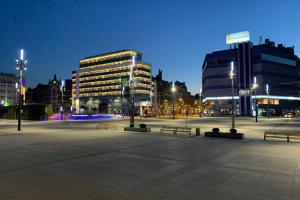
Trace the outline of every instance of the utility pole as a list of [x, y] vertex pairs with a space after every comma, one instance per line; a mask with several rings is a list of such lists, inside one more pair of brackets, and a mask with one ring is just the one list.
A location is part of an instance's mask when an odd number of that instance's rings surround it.
[[236, 74], [234, 72], [234, 63], [235, 62], [231, 61], [230, 72], [229, 71], [229, 76], [231, 80], [231, 88], [232, 104], [232, 129], [236, 128], [235, 127], [235, 109], [234, 94], [234, 78]]
[[19, 72], [19, 82], [18, 87], [19, 97], [19, 101], [17, 109], [18, 111], [17, 115], [18, 121], [18, 131], [21, 131], [21, 109], [23, 102], [23, 95], [22, 91], [23, 87], [23, 70], [25, 71], [27, 70], [26, 65], [27, 64], [27, 60], [24, 59], [24, 49], [21, 49], [20, 51], [20, 55], [19, 59], [16, 60], [17, 66], [16, 68]]

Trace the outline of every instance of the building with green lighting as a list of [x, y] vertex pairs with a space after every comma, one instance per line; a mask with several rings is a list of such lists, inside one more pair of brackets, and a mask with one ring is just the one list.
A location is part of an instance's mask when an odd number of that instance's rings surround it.
[[19, 80], [19, 78], [14, 74], [10, 73], [0, 72], [0, 106], [11, 106], [15, 105], [18, 101], [18, 93], [16, 88], [16, 84]]

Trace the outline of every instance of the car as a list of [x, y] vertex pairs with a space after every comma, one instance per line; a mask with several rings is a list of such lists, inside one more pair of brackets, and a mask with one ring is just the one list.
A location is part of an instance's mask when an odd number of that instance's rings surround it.
[[285, 113], [284, 116], [286, 118], [293, 118], [294, 117], [292, 113]]

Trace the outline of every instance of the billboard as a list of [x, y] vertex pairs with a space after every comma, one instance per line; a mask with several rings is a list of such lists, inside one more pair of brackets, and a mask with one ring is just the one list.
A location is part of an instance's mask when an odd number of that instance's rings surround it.
[[250, 32], [248, 31], [244, 31], [242, 32], [234, 33], [226, 35], [226, 44], [232, 44], [237, 43], [248, 42], [250, 39]]

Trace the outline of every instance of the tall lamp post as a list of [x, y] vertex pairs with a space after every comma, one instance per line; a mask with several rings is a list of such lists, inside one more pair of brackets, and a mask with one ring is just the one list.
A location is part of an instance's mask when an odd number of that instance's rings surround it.
[[230, 69], [229, 76], [231, 80], [231, 88], [232, 104], [232, 129], [236, 128], [235, 127], [235, 109], [234, 94], [234, 80], [236, 73], [235, 75], [234, 68], [234, 63], [232, 60], [230, 64]]
[[18, 109], [17, 113], [18, 111], [17, 119], [18, 117], [18, 131], [21, 131], [21, 109], [23, 102], [22, 84], [23, 80], [23, 70], [25, 71], [27, 70], [26, 66], [27, 62], [28, 61], [24, 59], [24, 49], [21, 49], [20, 51], [20, 55], [19, 59], [16, 60], [17, 67], [16, 68], [19, 72], [19, 81], [18, 88], [19, 96]]
[[135, 60], [135, 56], [132, 56], [132, 64], [131, 66], [129, 85], [131, 89], [131, 108], [130, 123], [130, 127], [134, 127], [134, 116], [135, 112], [134, 105], [134, 98], [135, 100], [134, 92], [135, 88], [134, 87], [135, 83], [134, 76]]
[[255, 76], [253, 79], [253, 83], [252, 88], [254, 91], [254, 99], [255, 113], [255, 121], [258, 122], [258, 110], [257, 101], [256, 94], [256, 90], [258, 87], [257, 80]]
[[63, 80], [62, 79], [60, 88], [61, 92], [61, 109], [60, 107], [61, 113], [61, 120], [63, 120], [64, 110], [64, 95], [65, 85], [65, 81]]
[[270, 89], [269, 84], [266, 84], [265, 89], [266, 89], [267, 99], [267, 118], [269, 119], [270, 114], [269, 111], [269, 99]]
[[176, 88], [174, 83], [173, 81], [171, 90], [172, 94], [172, 102], [173, 100], [172, 105], [173, 103], [172, 107], [174, 108], [172, 108], [173, 120], [175, 120], [175, 111], [174, 107], [175, 105], [174, 101], [174, 97], [176, 90]]
[[200, 110], [200, 107], [202, 104], [202, 89], [201, 87], [199, 92], [200, 102], [200, 106], [197, 108], [199, 108], [199, 117], [202, 117], [202, 106]]

